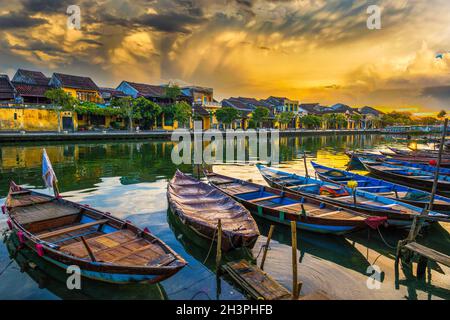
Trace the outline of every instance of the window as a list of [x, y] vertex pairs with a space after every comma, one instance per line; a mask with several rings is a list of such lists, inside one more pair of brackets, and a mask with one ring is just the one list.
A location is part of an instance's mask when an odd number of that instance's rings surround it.
[[83, 115], [81, 114], [77, 114], [77, 119], [78, 121], [82, 121], [83, 119]]
[[17, 113], [14, 113], [14, 120], [17, 120]]

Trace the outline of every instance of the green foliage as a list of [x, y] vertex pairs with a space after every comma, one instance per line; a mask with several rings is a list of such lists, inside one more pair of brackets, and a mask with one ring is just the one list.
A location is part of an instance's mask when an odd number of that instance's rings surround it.
[[255, 109], [252, 113], [252, 117], [255, 122], [261, 125], [261, 123], [268, 120], [270, 114], [270, 110], [268, 108], [259, 106], [255, 108]]
[[58, 88], [54, 88], [56, 89], [51, 89], [46, 91], [44, 95], [45, 95], [45, 97], [51, 101], [52, 105], [60, 107], [64, 110], [73, 110], [75, 105], [77, 104], [77, 100], [68, 93], [64, 91], [65, 90]]
[[322, 118], [316, 115], [307, 115], [302, 117], [301, 117], [300, 121], [301, 121], [302, 126], [308, 129], [315, 129], [320, 128], [322, 122]]
[[171, 100], [172, 101], [176, 101], [177, 99], [181, 94], [181, 90], [179, 86], [175, 84], [169, 83], [165, 88], [165, 97]]
[[97, 115], [108, 116], [121, 115], [121, 111], [119, 108], [107, 107], [101, 107], [94, 103], [90, 102], [79, 102], [74, 108], [73, 110], [78, 114], [89, 115]]
[[230, 107], [222, 107], [215, 112], [216, 119], [220, 122], [227, 125], [231, 125], [234, 121], [238, 120], [241, 114], [240, 113], [237, 109]]
[[446, 117], [447, 113], [445, 110], [442, 110], [438, 113], [437, 118], [442, 119]]
[[174, 120], [178, 121], [180, 125], [184, 126], [188, 123], [192, 115], [192, 107], [187, 103], [184, 101], [180, 101], [182, 102], [176, 102], [176, 103], [172, 105], [173, 110], [173, 114]]
[[135, 101], [132, 97], [128, 96], [126, 97], [116, 98], [111, 101], [111, 106], [119, 109], [120, 114], [128, 119], [129, 126], [129, 130], [132, 131], [133, 127], [133, 119], [141, 119], [142, 117], [139, 111], [135, 107]]
[[435, 125], [439, 123], [439, 120], [437, 118], [433, 117], [423, 117], [418, 120], [418, 124], [427, 125]]
[[278, 122], [284, 125], [286, 125], [288, 124], [294, 119], [295, 115], [294, 113], [289, 111], [290, 112], [284, 112], [277, 114], [276, 119]]
[[407, 112], [401, 112], [393, 111], [382, 116], [381, 121], [384, 126], [389, 125], [387, 126], [398, 125], [409, 125], [413, 123], [413, 121], [411, 117], [411, 113]]
[[328, 128], [338, 129], [347, 126], [347, 120], [344, 114], [330, 113], [332, 114], [327, 114], [323, 115], [323, 120], [327, 122]]
[[140, 115], [140, 119], [142, 119], [145, 126], [145, 124], [156, 123], [156, 117], [160, 115], [163, 111], [162, 107], [158, 104], [147, 99], [143, 97], [139, 97], [133, 101], [134, 111]]

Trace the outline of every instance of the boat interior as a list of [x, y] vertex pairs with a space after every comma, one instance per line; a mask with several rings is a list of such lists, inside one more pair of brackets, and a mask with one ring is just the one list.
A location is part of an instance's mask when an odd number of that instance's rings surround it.
[[[268, 190], [265, 187], [221, 177], [209, 175], [208, 179], [219, 188], [225, 192], [237, 198], [256, 205], [267, 208], [280, 211], [291, 214], [300, 215], [317, 218], [359, 220], [365, 220], [365, 217], [353, 214], [340, 208], [334, 206], [330, 206], [324, 203], [318, 203], [306, 198], [296, 199], [291, 197], [287, 197], [285, 192], [276, 193]], [[218, 185], [216, 181], [220, 182]]]
[[91, 261], [108, 263], [125, 266], [159, 266], [168, 265], [176, 260], [175, 256], [166, 250], [157, 239], [150, 236], [147, 238], [129, 229], [126, 223], [116, 219], [107, 219], [102, 215], [88, 208], [80, 207], [66, 201], [28, 191], [10, 192], [8, 207], [11, 216], [26, 230], [34, 235], [50, 247], [77, 258]]

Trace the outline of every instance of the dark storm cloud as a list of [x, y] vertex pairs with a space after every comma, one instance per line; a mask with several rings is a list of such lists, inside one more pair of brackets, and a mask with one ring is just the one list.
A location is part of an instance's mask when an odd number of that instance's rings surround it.
[[450, 86], [436, 86], [434, 87], [428, 87], [423, 89], [421, 95], [425, 97], [431, 97], [436, 99], [446, 101], [448, 104], [450, 101]]
[[5, 30], [9, 29], [10, 30], [21, 28], [28, 28], [38, 26], [47, 23], [47, 20], [39, 18], [33, 18], [21, 13], [8, 13], [10, 14], [0, 15], [0, 29]]
[[53, 13], [57, 12], [61, 13], [65, 13], [68, 6], [73, 4], [77, 4], [78, 1], [74, 0], [22, 0], [21, 2], [24, 11], [30, 13]]
[[180, 13], [171, 12], [166, 14], [147, 14], [139, 17], [133, 21], [140, 25], [150, 27], [155, 30], [160, 31], [169, 32], [190, 33], [189, 26], [198, 25], [208, 21], [204, 18]]

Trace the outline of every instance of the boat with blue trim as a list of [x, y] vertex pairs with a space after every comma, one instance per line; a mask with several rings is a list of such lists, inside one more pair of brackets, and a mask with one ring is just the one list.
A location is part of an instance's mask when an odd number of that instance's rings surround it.
[[338, 185], [334, 183], [318, 180], [313, 178], [285, 172], [258, 164], [257, 167], [267, 183], [272, 187], [296, 194], [316, 197], [322, 201], [346, 208], [372, 216], [387, 216], [389, 226], [401, 227], [410, 226], [415, 216], [420, 214], [422, 210], [411, 205], [403, 203], [394, 199], [385, 197], [356, 188], [354, 195], [352, 189], [345, 185]]
[[[368, 191], [372, 193], [383, 195], [385, 197], [397, 200], [417, 207], [424, 208], [428, 206], [431, 196], [429, 192], [416, 189], [410, 187], [387, 181], [357, 174], [352, 172], [329, 167], [313, 162], [311, 162], [317, 175], [321, 180], [339, 184], [345, 185], [350, 181], [356, 181], [358, 184], [358, 189]], [[446, 214], [450, 214], [450, 198], [438, 195], [436, 194], [432, 210], [436, 212]]]
[[76, 266], [80, 268], [81, 276], [98, 281], [118, 284], [141, 283], [157, 283], [172, 276], [187, 264], [185, 260], [177, 254], [161, 240], [155, 236], [147, 229], [142, 230], [128, 221], [124, 221], [113, 216], [90, 207], [66, 200], [59, 196], [51, 196], [23, 188], [12, 182], [5, 204], [2, 208], [3, 213], [8, 216], [8, 227], [16, 234], [21, 246], [25, 246], [37, 253], [43, 259], [56, 266], [65, 270], [70, 266]]
[[323, 202], [317, 198], [306, 196], [301, 196], [273, 188], [214, 173], [209, 171], [205, 171], [206, 176], [211, 185], [240, 202], [253, 213], [262, 218], [282, 224], [289, 225], [291, 221], [296, 221], [297, 228], [313, 232], [329, 234], [341, 235], [370, 226], [376, 228], [385, 223], [387, 219], [386, 217], [370, 217], [366, 215], [328, 203]]

